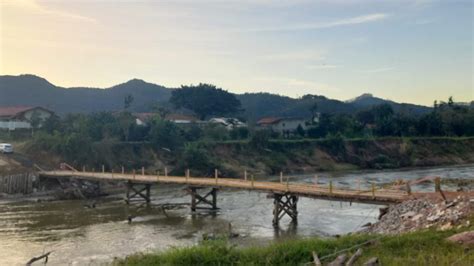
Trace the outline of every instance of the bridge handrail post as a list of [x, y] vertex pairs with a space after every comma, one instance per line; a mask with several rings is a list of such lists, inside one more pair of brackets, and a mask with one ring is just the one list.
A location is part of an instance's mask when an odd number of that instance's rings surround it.
[[136, 172], [134, 168], [132, 174], [133, 172], [133, 179], [135, 179], [135, 173], [136, 175], [135, 171]]
[[82, 171], [83, 172], [85, 172], [85, 166], [83, 164]]
[[441, 192], [441, 179], [440, 177], [436, 177], [435, 180], [435, 192]]
[[407, 194], [409, 195], [413, 194], [411, 192], [411, 187], [409, 181], [408, 182], [407, 180], [406, 185]]
[[217, 185], [218, 181], [218, 171], [216, 168], [214, 172], [215, 178], [215, 182]]
[[280, 175], [280, 183], [283, 183], [283, 173], [281, 170]]
[[141, 170], [142, 172], [142, 176], [145, 175], [145, 170], [143, 166], [142, 166]]
[[187, 181], [188, 183], [188, 179], [190, 175], [190, 171], [188, 168], [185, 172], [186, 183]]
[[122, 174], [122, 176], [125, 172], [124, 166], [121, 166], [121, 170]]
[[254, 175], [251, 175], [251, 186], [253, 189], [254, 185]]
[[333, 184], [331, 179], [329, 182], [329, 193], [332, 194], [333, 190]]
[[372, 196], [375, 197], [375, 184], [372, 182], [371, 186]]
[[286, 189], [288, 193], [289, 190], [289, 176], [287, 176]]
[[315, 188], [318, 188], [318, 175], [314, 175], [315, 184]]
[[244, 170], [244, 180], [247, 181], [247, 170]]
[[105, 165], [102, 164], [102, 173], [105, 173]]
[[166, 166], [164, 170], [165, 174], [165, 177], [169, 176], [168, 175], [168, 170]]

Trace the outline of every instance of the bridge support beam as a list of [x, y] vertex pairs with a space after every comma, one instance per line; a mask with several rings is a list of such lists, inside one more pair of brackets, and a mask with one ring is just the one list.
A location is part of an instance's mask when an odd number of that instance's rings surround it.
[[129, 204], [133, 201], [139, 201], [143, 200], [147, 203], [150, 203], [151, 199], [150, 193], [151, 185], [152, 184], [135, 183], [128, 181], [126, 184], [127, 189], [126, 192], [126, 197], [125, 201], [128, 205]]
[[[211, 210], [213, 211], [218, 210], [217, 205], [217, 193], [218, 189], [217, 188], [213, 188], [207, 193], [203, 195], [199, 194], [198, 190], [203, 189], [203, 187], [189, 187], [188, 186], [187, 191], [191, 196], [191, 211], [194, 212], [198, 209], [202, 209]], [[198, 205], [208, 205], [204, 207]]]
[[291, 218], [293, 222], [297, 222], [297, 217], [298, 213], [297, 208], [298, 196], [292, 195], [288, 193], [280, 194], [276, 193], [272, 195], [274, 200], [273, 219], [273, 226], [277, 227], [279, 225], [279, 221], [285, 216], [285, 214]]

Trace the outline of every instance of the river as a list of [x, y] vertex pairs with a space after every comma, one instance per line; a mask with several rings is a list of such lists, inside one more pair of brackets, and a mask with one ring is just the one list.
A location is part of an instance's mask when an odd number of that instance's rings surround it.
[[[159, 204], [174, 203], [190, 203], [190, 197], [185, 193], [183, 186], [171, 185], [160, 185], [152, 189], [153, 198], [151, 208], [137, 205], [128, 206], [119, 198], [123, 195], [114, 195], [97, 200], [97, 208], [88, 208], [84, 206], [86, 202], [81, 200], [38, 202], [31, 200], [0, 200], [0, 265], [24, 265], [29, 259], [46, 251], [53, 251], [49, 259], [49, 265], [94, 265], [112, 261], [116, 257], [121, 257], [138, 252], [148, 252], [199, 243], [203, 234], [212, 234], [227, 233], [231, 222], [232, 230], [241, 236], [231, 240], [240, 246], [263, 245], [284, 239], [317, 236], [327, 237], [332, 235], [349, 233], [360, 229], [363, 224], [376, 221], [380, 206], [364, 204], [335, 202], [303, 198], [298, 203], [299, 216], [297, 225], [291, 224], [288, 218], [283, 218], [277, 231], [272, 227], [272, 201], [265, 193], [230, 190], [220, 190], [216, 201], [220, 211], [214, 214], [204, 213], [191, 214], [188, 206], [164, 211]], [[381, 171], [361, 171], [334, 173], [318, 173], [317, 179], [312, 175], [291, 176], [290, 182], [317, 182], [322, 185], [327, 185], [329, 180], [333, 180], [336, 187], [357, 187], [361, 178], [361, 187], [368, 187], [370, 182], [381, 184], [390, 182], [399, 178], [412, 179], [428, 176], [439, 176], [443, 178], [474, 179], [474, 165], [459, 166], [416, 169]], [[413, 190], [434, 190], [434, 184], [417, 185]], [[133, 222], [129, 224], [126, 218], [130, 215], [134, 216]]]

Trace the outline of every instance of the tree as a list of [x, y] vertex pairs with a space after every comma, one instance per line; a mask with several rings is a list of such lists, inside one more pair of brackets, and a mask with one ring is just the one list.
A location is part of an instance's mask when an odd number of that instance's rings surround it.
[[133, 95], [129, 94], [124, 98], [124, 110], [128, 110], [128, 109], [131, 105], [133, 103], [134, 99]]
[[312, 115], [312, 119], [311, 123], [314, 123], [315, 122], [315, 118], [317, 114], [318, 109], [318, 105], [315, 101], [315, 104], [314, 102], [310, 108], [310, 111]]
[[210, 84], [202, 84], [202, 83], [196, 86], [183, 86], [179, 89], [173, 91], [170, 101], [176, 108], [186, 108], [194, 111], [203, 121], [207, 116], [214, 115], [226, 115], [235, 113], [240, 110], [241, 104], [239, 100], [234, 95], [215, 86]]
[[41, 126], [42, 121], [41, 117], [39, 113], [35, 111], [31, 116], [29, 120], [32, 130], [32, 135], [33, 135], [35, 130]]

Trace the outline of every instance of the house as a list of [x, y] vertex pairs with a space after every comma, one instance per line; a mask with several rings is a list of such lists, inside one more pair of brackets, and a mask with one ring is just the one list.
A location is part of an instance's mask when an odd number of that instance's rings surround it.
[[308, 121], [307, 119], [294, 117], [267, 117], [261, 119], [257, 122], [257, 126], [262, 129], [269, 129], [275, 132], [282, 133], [280, 134], [287, 135], [295, 132], [300, 125], [304, 129], [306, 129]]
[[[178, 124], [189, 124], [198, 122], [197, 118], [193, 116], [180, 114], [167, 114], [164, 120], [172, 122]], [[135, 118], [136, 125], [146, 126], [147, 123], [156, 115], [158, 114], [155, 113], [132, 113]]]
[[213, 124], [218, 124], [223, 126], [227, 129], [230, 130], [236, 128], [242, 127], [246, 127], [247, 125], [243, 122], [236, 118], [231, 118], [217, 117], [209, 120], [208, 123]]
[[191, 115], [177, 114], [169, 114], [165, 116], [165, 120], [173, 122], [177, 124], [185, 124], [198, 123], [199, 121], [200, 120], [196, 117]]
[[[10, 130], [21, 129], [28, 129], [32, 128], [32, 122], [33, 124], [34, 126], [41, 127], [43, 122], [55, 114], [53, 112], [45, 108], [41, 107], [31, 107], [15, 106], [13, 107], [0, 107], [0, 129], [6, 129]], [[39, 123], [36, 126], [35, 123]]]

